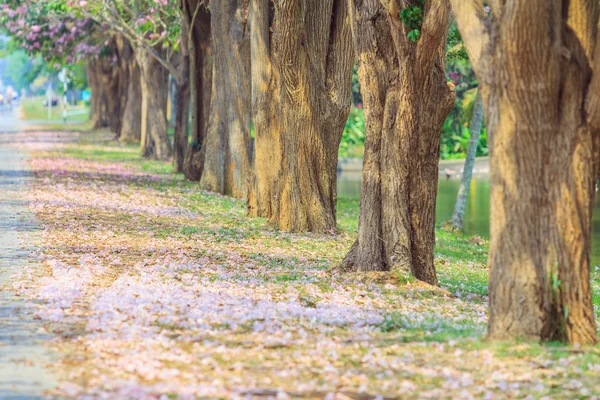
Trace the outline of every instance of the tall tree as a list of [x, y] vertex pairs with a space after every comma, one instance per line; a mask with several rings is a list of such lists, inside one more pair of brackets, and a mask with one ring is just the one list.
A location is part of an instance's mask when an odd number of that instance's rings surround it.
[[328, 232], [336, 228], [336, 181], [338, 148], [351, 105], [351, 81], [353, 58], [351, 35], [346, 0], [275, 1], [273, 5], [269, 0], [251, 0], [251, 5], [252, 107], [252, 114], [255, 131], [254, 183], [249, 198], [249, 210], [251, 215], [266, 217], [282, 230]]
[[190, 109], [191, 121], [191, 144], [187, 147], [184, 162], [183, 171], [186, 178], [195, 181], [200, 179], [204, 162], [202, 147], [206, 133], [210, 111], [213, 66], [211, 38], [211, 17], [206, 3], [201, 0], [182, 0], [180, 6], [182, 10], [182, 21], [188, 33], [188, 42], [190, 62], [190, 69], [189, 82], [191, 97]]
[[180, 37], [180, 14], [178, 4], [175, 0], [126, 0], [118, 2], [111, 0], [93, 0], [77, 2], [66, 0], [66, 10], [73, 10], [107, 28], [111, 33], [123, 35], [132, 47], [134, 51], [141, 78], [142, 109], [141, 126], [141, 149], [144, 156], [162, 159], [170, 157], [172, 151], [167, 132], [166, 106], [164, 92], [168, 90], [168, 71], [178, 83], [183, 81], [172, 57]]
[[[190, 92], [190, 67], [189, 36], [187, 30], [187, 25], [183, 22], [182, 27], [178, 58], [178, 63], [179, 83], [174, 78], [173, 81], [171, 94], [176, 93], [172, 98], [172, 102], [171, 106], [174, 110], [170, 115], [175, 118], [174, 125], [174, 143], [173, 172], [180, 173], [184, 171], [184, 161], [189, 139], [189, 126]], [[175, 103], [176, 107], [172, 107]]]
[[93, 98], [91, 104], [90, 116], [89, 121], [94, 129], [107, 128], [118, 137], [121, 127], [122, 116], [121, 103], [121, 87], [126, 83], [121, 80], [121, 69], [117, 50], [116, 51], [114, 40], [107, 40], [108, 45], [102, 50], [100, 57], [93, 59], [87, 63], [87, 74]]
[[139, 142], [141, 138], [141, 90], [140, 73], [133, 49], [127, 40], [120, 34], [117, 40], [119, 51], [119, 56], [122, 79], [126, 87], [125, 103], [123, 107], [123, 114], [120, 134], [119, 135], [119, 140], [126, 143], [130, 143]]
[[[141, 143], [142, 155], [145, 157], [154, 157], [161, 160], [166, 160], [172, 153], [170, 144], [167, 133], [168, 71], [162, 67], [158, 57], [164, 57], [163, 50], [159, 48], [154, 48], [150, 51], [138, 47], [136, 51], [136, 58], [141, 74], [141, 91], [142, 95], [141, 104]], [[155, 53], [159, 55], [157, 57], [153, 55]]]
[[340, 266], [340, 271], [384, 271], [409, 268], [417, 279], [433, 284], [437, 283], [433, 252], [435, 240], [435, 218], [441, 127], [454, 102], [454, 86], [446, 81], [445, 70], [446, 37], [450, 19], [450, 6], [448, 0], [415, 1], [401, 9], [397, 0], [350, 0], [354, 41], [365, 114], [366, 138], [358, 238]]
[[123, 79], [127, 78], [124, 74], [123, 65], [120, 59], [116, 38], [114, 37], [110, 39], [105, 55], [97, 63], [100, 73], [101, 82], [105, 96], [106, 106], [105, 122], [117, 140], [121, 131], [123, 110], [123, 88], [127, 89], [127, 85]]
[[[211, 18], [212, 43], [216, 49], [227, 49], [214, 52], [213, 83], [211, 102], [211, 110], [204, 148], [204, 164], [200, 181], [200, 187], [205, 190], [212, 191], [245, 199], [248, 194], [251, 173], [250, 162], [250, 82], [249, 78], [250, 66], [250, 41], [247, 23], [248, 7], [248, 0], [222, 0], [212, 3], [210, 8]], [[260, 63], [261, 59], [254, 61]]]
[[478, 91], [475, 102], [471, 119], [469, 142], [462, 175], [456, 202], [454, 208], [451, 221], [455, 228], [463, 231], [464, 223], [464, 215], [467, 201], [469, 196], [471, 179], [476, 158], [483, 119], [483, 105], [480, 93]]
[[488, 2], [492, 13], [486, 13], [482, 0], [452, 0], [453, 9], [471, 60], [480, 81], [490, 139], [491, 169], [491, 221], [489, 309], [488, 336], [493, 339], [524, 337], [545, 340], [559, 340], [582, 344], [598, 342], [590, 286], [590, 261], [591, 221], [596, 182], [600, 169], [600, 58], [599, 2], [591, 0], [496, 0]]
[[118, 81], [113, 80], [114, 69], [112, 63], [115, 52], [111, 36], [104, 33], [93, 20], [84, 17], [66, 8], [59, 2], [43, 2], [31, 0], [0, 0], [0, 23], [10, 36], [11, 42], [30, 54], [43, 59], [46, 63], [46, 69], [55, 72], [67, 64], [87, 60], [86, 67], [93, 96], [91, 107], [90, 120], [94, 127], [110, 127], [113, 120], [118, 122], [120, 118], [109, 114], [115, 111], [115, 102], [106, 94], [118, 88]]

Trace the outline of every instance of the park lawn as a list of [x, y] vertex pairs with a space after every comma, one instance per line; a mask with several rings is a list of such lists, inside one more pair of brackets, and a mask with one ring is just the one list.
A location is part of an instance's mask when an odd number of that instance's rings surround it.
[[[58, 368], [65, 378], [57, 397], [158, 398], [228, 398], [236, 396], [300, 396], [319, 399], [329, 393], [342, 393], [351, 398], [379, 395], [395, 398], [498, 398], [515, 397], [584, 398], [599, 394], [600, 347], [567, 348], [553, 342], [545, 345], [525, 342], [485, 343], [487, 289], [486, 242], [437, 229], [436, 263], [441, 288], [428, 287], [407, 276], [372, 274], [341, 276], [329, 272], [343, 257], [355, 239], [359, 202], [340, 198], [338, 206], [339, 233], [329, 235], [291, 234], [271, 228], [264, 219], [247, 217], [244, 202], [197, 190], [197, 185], [170, 174], [170, 164], [141, 160], [136, 147], [96, 141], [94, 135], [82, 135], [81, 143], [33, 150], [30, 163], [36, 178], [29, 195], [33, 210], [44, 227], [42, 269], [24, 276], [21, 292], [39, 305], [38, 314], [48, 330], [60, 338], [56, 345], [62, 360]], [[594, 272], [595, 302], [599, 291], [598, 272]]]
[[[63, 121], [62, 112], [62, 107], [59, 102], [58, 106], [52, 107], [51, 119], [48, 119], [48, 107], [43, 105], [44, 97], [42, 96], [37, 96], [35, 97], [25, 98], [20, 101], [20, 119], [27, 121], [48, 121], [50, 125], [54, 121]], [[89, 116], [89, 109], [83, 104], [79, 104], [75, 106], [69, 104], [68, 111], [87, 111], [86, 113], [68, 116], [68, 121], [79, 121], [84, 122], [88, 120]]]

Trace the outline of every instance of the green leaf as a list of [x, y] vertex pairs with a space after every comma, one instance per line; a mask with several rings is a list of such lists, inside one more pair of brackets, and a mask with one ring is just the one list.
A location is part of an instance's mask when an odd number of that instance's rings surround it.
[[420, 31], [417, 29], [412, 29], [407, 35], [407, 36], [411, 41], [415, 42], [419, 39], [420, 35]]

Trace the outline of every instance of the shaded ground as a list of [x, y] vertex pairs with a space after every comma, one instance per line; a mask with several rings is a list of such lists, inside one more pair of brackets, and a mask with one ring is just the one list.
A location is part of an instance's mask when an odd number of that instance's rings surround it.
[[24, 154], [13, 149], [0, 147], [0, 331], [0, 399], [38, 399], [44, 391], [55, 387], [56, 379], [50, 370], [50, 364], [57, 359], [42, 342], [50, 340], [53, 336], [47, 333], [39, 320], [35, 320], [34, 309], [11, 289], [11, 282], [17, 277], [17, 286], [26, 285], [28, 278], [19, 276], [26, 268], [35, 274], [37, 258], [30, 255], [38, 253], [41, 240], [40, 225], [29, 211], [22, 197], [25, 186], [31, 178]]
[[[265, 397], [344, 398], [373, 398], [379, 395], [391, 398], [587, 398], [599, 394], [600, 348], [564, 348], [556, 344], [486, 343], [481, 340], [485, 331], [487, 293], [486, 242], [437, 231], [436, 264], [442, 289], [424, 287], [408, 276], [334, 276], [326, 271], [340, 261], [354, 240], [359, 202], [339, 200], [339, 235], [287, 234], [270, 228], [264, 220], [247, 218], [243, 202], [199, 191], [196, 185], [167, 174], [169, 165], [137, 159], [137, 149], [97, 141], [94, 135], [81, 135], [81, 144], [34, 148], [30, 164], [36, 179], [28, 196], [30, 207], [44, 227], [43, 276], [28, 280], [19, 292], [38, 303], [38, 313], [46, 328], [60, 339], [56, 344], [63, 380], [55, 395], [61, 398], [125, 398], [129, 399]], [[594, 272], [594, 291], [598, 294], [598, 272]]]

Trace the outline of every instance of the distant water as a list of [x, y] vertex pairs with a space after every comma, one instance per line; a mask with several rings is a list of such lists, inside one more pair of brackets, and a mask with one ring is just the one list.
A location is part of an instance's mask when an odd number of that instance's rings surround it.
[[[466, 233], [470, 235], [477, 235], [489, 239], [490, 224], [489, 219], [489, 198], [490, 188], [488, 176], [475, 176], [471, 183], [471, 189], [465, 212], [464, 228]], [[438, 193], [436, 209], [436, 220], [438, 224], [451, 218], [459, 186], [460, 179], [448, 179], [440, 178], [438, 186]], [[360, 173], [353, 172], [351, 173], [340, 173], [338, 179], [338, 197], [342, 198], [359, 199], [361, 190], [360, 179]], [[596, 202], [592, 225], [593, 232], [592, 243], [592, 266], [600, 266], [600, 196], [596, 196]]]

